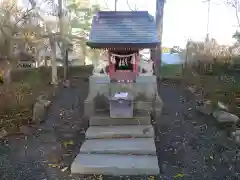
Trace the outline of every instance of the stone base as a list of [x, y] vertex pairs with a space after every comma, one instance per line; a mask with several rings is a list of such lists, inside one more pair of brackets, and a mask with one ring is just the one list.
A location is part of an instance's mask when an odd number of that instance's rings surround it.
[[84, 174], [107, 175], [111, 175], [115, 176], [126, 175], [158, 175], [159, 173], [158, 160], [156, 156], [150, 156], [144, 155], [146, 156], [140, 155], [142, 156], [130, 155], [124, 155], [102, 154], [79, 154], [75, 159], [71, 166], [71, 173], [74, 174]]
[[87, 98], [84, 102], [84, 116], [87, 118], [91, 117], [94, 113], [95, 111], [94, 99], [93, 99], [94, 97], [89, 94]]
[[133, 139], [131, 138], [127, 138], [125, 139], [98, 139], [86, 140], [82, 146], [80, 150], [80, 153], [94, 154], [109, 154], [134, 155], [156, 155], [156, 149], [155, 145], [154, 140], [153, 138], [137, 138]]
[[96, 115], [91, 117], [89, 122], [90, 126], [110, 126], [127, 125], [151, 125], [151, 118], [149, 113], [147, 112], [138, 112], [140, 113], [136, 113], [133, 118], [114, 118], [114, 119], [110, 117], [109, 116], [108, 114], [100, 113]]
[[[94, 76], [94, 75], [89, 77], [89, 94], [84, 104], [84, 113], [85, 117], [91, 118], [89, 117], [94, 114], [95, 110], [95, 108], [99, 108], [99, 107], [94, 106], [98, 104], [94, 102], [95, 97], [99, 94], [108, 98], [110, 91], [112, 95], [112, 93], [122, 91], [120, 90], [131, 92], [133, 96], [134, 100], [139, 99], [134, 102], [134, 109], [139, 110], [150, 111], [154, 111], [158, 114], [161, 114], [161, 110], [163, 105], [163, 103], [161, 99], [157, 94], [157, 85], [156, 76], [137, 76], [136, 83], [129, 84], [129, 85], [114, 83], [110, 83], [110, 80], [108, 76]], [[105, 101], [100, 101], [100, 109], [102, 108], [104, 109], [108, 109], [108, 103], [102, 103], [106, 101], [104, 100]]]
[[133, 125], [131, 126], [93, 126], [89, 127], [86, 133], [86, 139], [101, 139], [120, 138], [154, 138], [154, 130], [152, 126], [150, 125], [136, 125], [138, 126]]
[[140, 101], [135, 101], [134, 104], [134, 110], [141, 111], [152, 112], [153, 108], [153, 102], [148, 101], [144, 101], [138, 100]]

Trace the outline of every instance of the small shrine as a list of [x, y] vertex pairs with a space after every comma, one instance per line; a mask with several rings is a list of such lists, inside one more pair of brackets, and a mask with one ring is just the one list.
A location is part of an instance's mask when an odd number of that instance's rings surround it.
[[78, 155], [71, 166], [71, 172], [74, 174], [89, 174], [112, 175], [116, 176], [123, 175], [159, 175], [158, 161], [156, 155], [156, 148], [154, 142], [154, 129], [151, 124], [152, 117], [155, 118], [160, 117], [163, 104], [158, 94], [156, 77], [153, 74], [153, 60], [144, 60], [140, 55], [140, 50], [155, 48], [160, 43], [158, 39], [154, 19], [147, 11], [100, 11], [94, 17], [92, 21], [92, 27], [87, 45], [94, 49], [100, 49], [105, 51], [107, 59], [105, 61], [101, 60], [93, 69], [93, 75], [89, 77], [89, 92], [84, 104], [84, 118], [89, 121], [89, 127], [86, 133], [86, 140], [83, 144]]
[[[91, 33], [87, 45], [92, 48], [99, 49], [103, 49], [108, 52], [108, 63], [107, 67], [108, 71], [107, 76], [109, 77], [110, 83], [136, 83], [137, 76], [139, 75], [140, 56], [139, 53], [140, 50], [146, 48], [154, 48], [160, 43], [157, 37], [155, 25], [153, 17], [144, 11], [132, 12], [121, 11], [123, 12], [111, 12], [103, 11], [97, 13], [93, 20]], [[118, 91], [110, 92], [109, 97], [109, 102], [110, 106], [114, 105], [113, 99], [117, 100], [117, 96], [121, 93], [126, 95], [127, 92], [128, 96], [124, 97], [126, 101], [129, 99], [134, 99], [132, 92], [128, 91], [123, 92], [119, 86]], [[119, 111], [120, 113], [120, 106], [116, 106]], [[112, 106], [111, 110], [115, 109]], [[153, 65], [150, 62], [149, 65]], [[115, 85], [110, 85], [111, 86], [117, 86]]]

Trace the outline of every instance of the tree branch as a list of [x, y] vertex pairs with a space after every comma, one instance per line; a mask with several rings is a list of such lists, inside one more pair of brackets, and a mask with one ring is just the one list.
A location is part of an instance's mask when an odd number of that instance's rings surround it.
[[240, 27], [240, 19], [238, 14], [240, 9], [239, 10], [240, 6], [239, 8], [240, 1], [238, 0], [228, 0], [224, 2], [226, 3], [225, 4], [232, 7], [233, 9], [234, 7], [235, 12], [236, 20], [237, 18], [238, 27]]
[[110, 9], [106, 0], [104, 0], [105, 5], [108, 10], [110, 10]]
[[128, 0], [126, 0], [128, 8], [132, 11], [137, 11], [137, 8], [135, 3], [135, 8], [133, 9], [131, 8]]

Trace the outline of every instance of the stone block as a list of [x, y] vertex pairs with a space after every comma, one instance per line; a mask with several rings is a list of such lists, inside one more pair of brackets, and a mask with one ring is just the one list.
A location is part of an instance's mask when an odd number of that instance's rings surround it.
[[201, 106], [196, 106], [196, 110], [206, 115], [211, 115], [213, 112], [213, 108], [212, 107], [208, 107], [208, 106], [203, 105]]
[[239, 121], [239, 117], [233, 114], [223, 111], [215, 111], [213, 114], [213, 115], [219, 123], [237, 123]]
[[103, 94], [107, 94], [108, 90], [108, 85], [110, 82], [110, 80], [108, 76], [107, 75], [105, 76], [99, 76], [93, 75], [89, 77], [89, 93], [94, 94], [100, 93]]
[[110, 126], [127, 125], [151, 125], [151, 120], [150, 116], [148, 112], [139, 112], [133, 115], [135, 116], [132, 118], [111, 118], [109, 115], [109, 113], [99, 113], [95, 115], [90, 117], [90, 121], [89, 122], [90, 126]]
[[158, 160], [156, 156], [138, 155], [124, 155], [102, 154], [79, 154], [75, 159], [71, 166], [71, 173], [74, 174], [82, 174], [109, 175], [118, 176], [123, 175], [158, 175], [159, 173]]
[[138, 100], [140, 101], [135, 101], [134, 104], [134, 110], [141, 111], [146, 111], [151, 112], [153, 108], [153, 102], [148, 101], [144, 101]]
[[196, 110], [197, 110], [202, 113], [206, 115], [211, 115], [214, 111], [214, 107], [212, 102], [210, 101], [205, 101], [200, 104], [196, 106]]
[[157, 96], [154, 102], [154, 109], [157, 116], [160, 116], [162, 111], [163, 106], [163, 102], [159, 96]]
[[232, 131], [232, 136], [240, 136], [240, 129], [236, 129], [233, 133]]
[[157, 91], [157, 83], [156, 76], [152, 75], [154, 76], [150, 75], [152, 76], [137, 76], [136, 83], [136, 87], [139, 91], [139, 93], [143, 93], [150, 99], [154, 97]]
[[88, 97], [84, 102], [84, 116], [88, 118], [93, 115], [94, 115], [95, 111], [94, 99], [93, 101], [93, 99]]
[[134, 125], [130, 126], [124, 125], [126, 126], [93, 126], [89, 127], [86, 133], [86, 138], [89, 139], [99, 139], [104, 138], [102, 139], [113, 138], [138, 138], [136, 137], [143, 138], [147, 138], [154, 137], [154, 130], [152, 126], [150, 125], [140, 125], [136, 126]]
[[153, 138], [127, 138], [125, 139], [96, 139], [86, 140], [83, 144], [80, 150], [80, 153], [101, 154], [112, 154], [139, 155], [156, 155], [156, 150], [155, 143]]

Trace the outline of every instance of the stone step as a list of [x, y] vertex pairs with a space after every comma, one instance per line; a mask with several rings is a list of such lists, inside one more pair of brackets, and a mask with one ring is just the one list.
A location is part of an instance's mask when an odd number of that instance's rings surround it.
[[130, 125], [128, 126], [90, 126], [87, 131], [86, 134], [86, 139], [101, 139], [120, 138], [149, 138], [154, 137], [154, 130], [152, 126], [153, 125], [137, 125], [139, 126], [134, 125]]
[[98, 113], [97, 115], [90, 117], [89, 124], [91, 126], [109, 126], [126, 125], [151, 125], [151, 118], [149, 113], [147, 112], [139, 112], [132, 118], [112, 118], [108, 115], [110, 114], [102, 113]]
[[82, 174], [89, 175], [93, 174], [98, 175], [111, 175], [115, 176], [126, 175], [158, 175], [159, 173], [158, 160], [156, 156], [138, 155], [139, 156], [133, 155], [124, 155], [102, 154], [78, 154], [71, 166], [71, 173], [74, 174]]
[[98, 139], [86, 140], [83, 144], [80, 150], [80, 153], [86, 153], [97, 154], [95, 153], [104, 154], [121, 154], [142, 155], [156, 155], [156, 150], [155, 143], [153, 138], [129, 138], [125, 139]]

